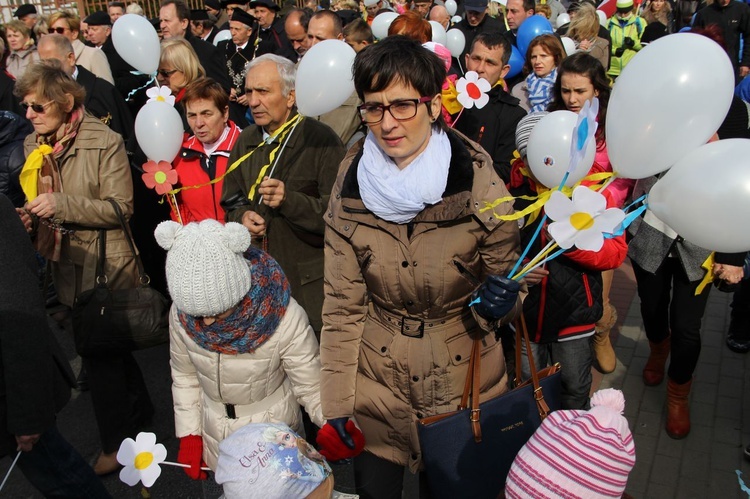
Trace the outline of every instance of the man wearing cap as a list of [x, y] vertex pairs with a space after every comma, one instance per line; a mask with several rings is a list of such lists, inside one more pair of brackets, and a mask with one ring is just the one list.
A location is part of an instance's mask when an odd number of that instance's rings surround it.
[[84, 107], [93, 115], [114, 131], [120, 134], [126, 143], [134, 134], [134, 125], [131, 113], [127, 107], [123, 98], [112, 84], [98, 77], [83, 67], [75, 64], [75, 56], [72, 45], [68, 39], [62, 35], [56, 34], [50, 34], [41, 38], [38, 44], [38, 54], [42, 60], [56, 60], [60, 62], [62, 69], [81, 85], [86, 91]]
[[284, 28], [287, 37], [298, 57], [297, 63], [301, 59], [310, 47], [310, 41], [307, 34], [308, 27], [311, 16], [308, 10], [300, 9], [294, 9], [285, 16]]
[[218, 82], [229, 92], [231, 87], [224, 62], [224, 57], [218, 48], [192, 35], [189, 28], [190, 22], [190, 11], [186, 3], [182, 0], [162, 0], [160, 5], [160, 25], [163, 39], [176, 38], [184, 38], [191, 44], [208, 77], [212, 78]]
[[294, 85], [296, 70], [292, 61], [276, 55], [266, 54], [251, 61], [246, 74], [246, 93], [255, 124], [243, 130], [229, 157], [229, 165], [253, 151], [239, 166], [224, 178], [221, 203], [226, 213], [226, 221], [240, 222], [247, 227], [257, 245], [263, 248], [278, 261], [289, 280], [293, 297], [303, 306], [318, 336], [322, 325], [321, 315], [323, 300], [323, 217], [337, 172], [345, 151], [339, 137], [327, 126], [314, 119], [299, 116], [296, 109]]
[[110, 15], [103, 11], [97, 11], [88, 16], [85, 21], [88, 26], [88, 41], [92, 44], [94, 48], [101, 48], [109, 38], [111, 34], [112, 21]]
[[[339, 137], [347, 149], [354, 142], [365, 135], [359, 132], [363, 127], [358, 107], [361, 103], [356, 92], [353, 92], [341, 106], [316, 118], [330, 127]], [[311, 16], [308, 27], [308, 40], [311, 47], [323, 41], [336, 39], [343, 41], [343, 28], [340, 18], [331, 10], [322, 10]]]
[[15, 17], [26, 25], [33, 32], [33, 28], [36, 22], [37, 17], [37, 13], [36, 9], [34, 5], [28, 4], [22, 4], [14, 13], [14, 17]]
[[615, 15], [609, 20], [608, 27], [611, 38], [611, 54], [610, 67], [607, 73], [613, 80], [619, 76], [622, 70], [641, 48], [641, 37], [647, 25], [646, 20], [634, 14], [635, 8], [633, 0], [617, 0]]
[[230, 118], [241, 128], [245, 128], [249, 124], [245, 116], [248, 109], [248, 103], [247, 98], [244, 94], [246, 66], [253, 58], [256, 47], [254, 32], [258, 23], [255, 18], [243, 10], [235, 9], [229, 21], [229, 28], [231, 35], [231, 40], [221, 41], [218, 46], [226, 58], [226, 66], [231, 84], [229, 112]]
[[108, 14], [111, 21], [111, 25], [114, 25], [115, 21], [126, 13], [126, 6], [124, 2], [118, 1], [112, 1], [108, 3]]
[[466, 17], [454, 26], [464, 33], [465, 39], [465, 46], [459, 60], [463, 61], [468, 53], [474, 39], [479, 33], [488, 32], [505, 32], [506, 28], [500, 17], [496, 18], [487, 15], [488, 0], [465, 0], [464, 5], [465, 13]]
[[465, 59], [465, 67], [467, 71], [476, 71], [481, 78], [486, 79], [493, 86], [488, 93], [490, 100], [483, 108], [464, 109], [454, 123], [454, 128], [482, 146], [493, 160], [493, 165], [496, 171], [504, 181], [508, 182], [511, 162], [515, 148], [515, 140], [516, 128], [520, 120], [526, 115], [526, 111], [520, 107], [518, 99], [507, 93], [499, 82], [510, 70], [508, 63], [511, 52], [511, 46], [504, 34], [484, 32], [476, 36], [471, 46], [470, 52]]
[[284, 29], [284, 21], [276, 14], [280, 11], [280, 7], [272, 0], [255, 0], [250, 2], [250, 8], [254, 9], [255, 15], [260, 29], [258, 46], [256, 52], [256, 56], [271, 53], [285, 57], [293, 62], [297, 60], [297, 54], [293, 49], [286, 36]]
[[190, 29], [192, 34], [196, 37], [208, 43], [213, 43], [215, 37], [218, 32], [214, 27], [215, 25], [214, 21], [210, 19], [208, 12], [204, 9], [193, 9], [191, 12]]
[[213, 21], [217, 31], [220, 31], [224, 25], [228, 25], [229, 16], [224, 9], [221, 0], [204, 0], [204, 5], [210, 19]]
[[[733, 0], [716, 0], [698, 11], [693, 22], [694, 27], [704, 28], [711, 24], [717, 25], [720, 29], [724, 39], [725, 49], [732, 63], [735, 73], [736, 84], [739, 84], [740, 80], [750, 74], [750, 7], [744, 2]], [[742, 53], [739, 52], [742, 46]]]
[[[71, 41], [76, 57], [76, 64], [84, 67], [99, 77], [113, 84], [114, 80], [106, 55], [99, 50], [95, 48], [84, 45], [79, 39], [80, 27], [80, 18], [76, 15], [67, 11], [59, 11], [50, 15], [48, 19], [50, 33], [54, 31], [63, 35]], [[107, 13], [102, 12], [103, 18], [103, 22], [109, 27], [110, 20]]]

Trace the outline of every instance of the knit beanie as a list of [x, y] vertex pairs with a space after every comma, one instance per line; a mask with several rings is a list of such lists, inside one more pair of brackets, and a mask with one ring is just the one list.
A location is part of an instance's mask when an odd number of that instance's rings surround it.
[[231, 222], [224, 225], [215, 220], [208, 219], [203, 221], [183, 226], [173, 221], [166, 221], [159, 224], [154, 232], [157, 243], [168, 252], [166, 262], [166, 274], [169, 291], [175, 305], [182, 312], [195, 317], [215, 316], [228, 310], [240, 302], [250, 289], [251, 275], [249, 264], [242, 254], [250, 246], [251, 237], [247, 229], [240, 224]]
[[251, 423], [241, 428], [222, 441], [219, 447], [219, 454], [215, 477], [216, 482], [222, 486], [226, 499], [260, 497], [267, 499], [278, 499], [316, 497], [330, 497], [333, 487], [332, 469], [319, 453], [288, 426], [282, 423]]
[[549, 112], [543, 111], [529, 113], [521, 119], [517, 125], [515, 137], [516, 148], [523, 159], [527, 154], [527, 147], [530, 135], [535, 125], [545, 116], [549, 114]]
[[591, 410], [561, 410], [551, 413], [519, 452], [513, 463], [506, 481], [506, 497], [510, 499], [529, 498], [539, 499], [566, 498], [620, 498], [624, 492], [629, 474], [635, 463], [635, 447], [627, 421], [622, 415], [624, 408], [624, 398], [621, 390], [605, 389], [595, 393], [591, 400]]

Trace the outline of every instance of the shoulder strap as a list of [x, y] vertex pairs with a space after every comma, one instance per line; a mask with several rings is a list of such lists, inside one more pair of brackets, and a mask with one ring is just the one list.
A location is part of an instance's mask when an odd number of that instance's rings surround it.
[[[113, 198], [108, 198], [107, 201], [111, 203], [114, 209], [119, 221], [127, 242], [137, 266], [139, 274], [139, 281], [142, 286], [147, 286], [150, 282], [150, 278], [146, 273], [141, 260], [140, 255], [136, 252], [134, 243], [131, 235], [129, 226], [124, 217], [118, 203]], [[99, 252], [103, 254], [103, 249]]]

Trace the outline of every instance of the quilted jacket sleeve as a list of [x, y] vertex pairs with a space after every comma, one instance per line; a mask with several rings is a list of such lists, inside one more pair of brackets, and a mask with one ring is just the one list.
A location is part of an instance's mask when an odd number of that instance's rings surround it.
[[202, 435], [201, 414], [202, 410], [201, 403], [201, 391], [196, 370], [189, 356], [186, 341], [187, 337], [178, 319], [176, 309], [173, 304], [170, 314], [170, 361], [172, 380], [172, 389], [175, 418], [175, 436], [179, 438], [189, 435]]

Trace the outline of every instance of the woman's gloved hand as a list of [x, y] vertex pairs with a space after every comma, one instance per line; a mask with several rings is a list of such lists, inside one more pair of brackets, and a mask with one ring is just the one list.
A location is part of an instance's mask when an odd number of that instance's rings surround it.
[[182, 464], [189, 465], [189, 468], [183, 468], [184, 472], [193, 480], [205, 480], [208, 474], [200, 468], [206, 466], [202, 459], [203, 445], [201, 436], [197, 435], [189, 435], [180, 439], [180, 444], [177, 461]]
[[363, 434], [350, 418], [344, 417], [340, 418], [329, 419], [318, 433], [317, 439], [317, 443], [320, 448], [320, 452], [328, 461], [335, 462], [349, 459], [357, 455], [363, 450], [365, 443]]
[[517, 301], [520, 285], [518, 282], [508, 278], [496, 275], [489, 275], [483, 284], [472, 294], [471, 301], [477, 313], [486, 320], [493, 321], [499, 320], [512, 310]]

